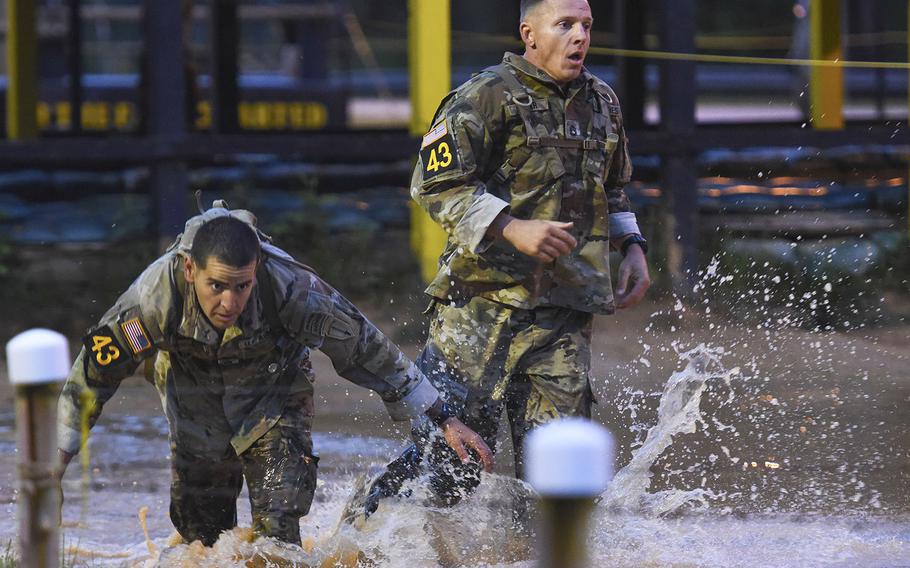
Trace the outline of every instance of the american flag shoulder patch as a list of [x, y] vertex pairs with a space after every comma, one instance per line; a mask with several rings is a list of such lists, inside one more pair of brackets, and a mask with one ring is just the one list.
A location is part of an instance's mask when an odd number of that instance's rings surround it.
[[134, 355], [144, 352], [152, 347], [152, 343], [139, 317], [135, 317], [124, 322], [120, 323], [121, 330], [129, 345]]

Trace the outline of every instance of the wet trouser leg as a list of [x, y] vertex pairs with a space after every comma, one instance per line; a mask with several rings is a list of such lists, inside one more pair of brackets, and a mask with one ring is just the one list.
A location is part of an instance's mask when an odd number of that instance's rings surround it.
[[243, 470], [247, 483], [252, 513], [252, 527], [255, 534], [274, 538], [297, 545], [301, 544], [299, 519], [309, 513], [316, 486], [318, 458], [314, 456], [311, 436], [313, 409], [312, 395], [308, 393], [298, 394], [278, 422], [241, 455]]
[[[516, 475], [523, 476], [523, 442], [525, 434], [533, 427], [562, 416], [589, 416], [593, 399], [588, 381], [592, 314], [561, 308], [516, 309], [481, 298], [475, 298], [461, 306], [437, 304], [426, 346], [418, 360], [420, 368], [459, 412], [462, 421], [477, 432], [494, 451], [499, 420], [504, 406], [508, 409], [516, 458]], [[406, 479], [416, 477], [424, 466], [429, 466], [431, 487], [444, 504], [455, 504], [479, 484], [478, 467], [463, 465], [443, 441], [418, 435], [416, 445], [405, 452], [373, 486], [374, 493], [383, 496], [396, 494]]]
[[531, 430], [548, 422], [559, 418], [576, 417], [590, 418], [594, 399], [587, 377], [581, 380], [574, 376], [565, 376], [561, 377], [519, 374], [513, 377], [506, 395], [506, 413], [510, 426], [516, 477], [525, 478], [524, 466], [525, 462], [524, 446], [525, 438]]
[[241, 490], [243, 480], [241, 462], [232, 452], [221, 459], [214, 459], [210, 456], [196, 456], [188, 452], [174, 451], [172, 455], [172, 475], [170, 516], [175, 527], [186, 542], [201, 540], [205, 546], [213, 546], [221, 533], [236, 526], [237, 522], [236, 502]]
[[154, 377], [168, 421], [172, 472], [170, 516], [176, 529], [186, 542], [200, 540], [207, 546], [214, 544], [222, 532], [234, 528], [237, 523], [236, 501], [243, 484], [241, 463], [230, 445], [231, 427], [224, 414], [218, 383], [209, 377], [191, 373], [177, 361], [173, 362], [167, 352], [159, 351], [155, 360]]

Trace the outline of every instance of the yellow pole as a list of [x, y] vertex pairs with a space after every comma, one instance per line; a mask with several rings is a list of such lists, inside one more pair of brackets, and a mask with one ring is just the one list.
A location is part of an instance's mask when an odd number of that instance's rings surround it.
[[15, 140], [29, 139], [37, 137], [37, 101], [38, 97], [36, 9], [34, 0], [7, 0], [7, 33], [6, 42], [8, 79], [6, 109], [7, 138]]
[[[409, 0], [409, 57], [411, 116], [410, 131], [414, 136], [422, 136], [430, 127], [436, 109], [451, 87], [451, 49], [450, 0]], [[445, 245], [447, 238], [445, 231], [428, 216], [416, 203], [411, 202], [411, 245], [418, 257], [424, 281], [430, 281], [436, 272], [437, 260]]]
[[[813, 66], [810, 71], [810, 92], [811, 118], [813, 127], [822, 130], [839, 130], [844, 128], [843, 106], [844, 94], [844, 73], [842, 68], [834, 67]], [[814, 60], [839, 60], [843, 58], [841, 35], [841, 0], [810, 0], [810, 58]]]

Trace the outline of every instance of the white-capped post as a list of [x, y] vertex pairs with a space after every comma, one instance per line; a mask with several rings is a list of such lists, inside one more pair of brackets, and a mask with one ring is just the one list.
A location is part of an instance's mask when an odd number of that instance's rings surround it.
[[59, 566], [59, 538], [58, 527], [60, 506], [56, 430], [56, 407], [59, 383], [67, 377], [71, 366], [68, 343], [62, 334], [46, 329], [33, 329], [17, 335], [6, 344], [8, 375], [16, 391], [16, 421], [19, 462], [19, 545], [20, 565], [24, 567], [55, 568]]
[[614, 443], [610, 433], [602, 426], [589, 420], [572, 418], [552, 422], [531, 432], [526, 440], [525, 447], [527, 480], [540, 495], [540, 537], [539, 568], [581, 568], [587, 566], [586, 549], [587, 522], [596, 497], [605, 490], [613, 476]]

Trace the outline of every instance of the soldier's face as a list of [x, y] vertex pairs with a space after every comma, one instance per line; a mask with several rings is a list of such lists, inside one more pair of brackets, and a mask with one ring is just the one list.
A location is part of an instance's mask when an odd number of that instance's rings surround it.
[[184, 272], [186, 280], [193, 285], [199, 303], [208, 321], [217, 329], [223, 331], [235, 324], [249, 301], [253, 288], [258, 261], [254, 261], [246, 266], [238, 267], [231, 266], [220, 261], [215, 256], [209, 256], [204, 269], [189, 258], [185, 259]]
[[520, 32], [526, 47], [524, 58], [549, 74], [558, 84], [566, 84], [579, 76], [583, 69], [583, 64], [590, 45], [590, 33], [593, 21], [588, 0], [547, 0], [530, 11], [520, 26]]

